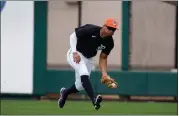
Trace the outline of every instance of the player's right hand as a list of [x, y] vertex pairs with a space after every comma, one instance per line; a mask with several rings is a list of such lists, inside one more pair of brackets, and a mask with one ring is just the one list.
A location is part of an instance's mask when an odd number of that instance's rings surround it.
[[73, 52], [73, 56], [74, 62], [79, 63], [81, 59], [77, 52]]

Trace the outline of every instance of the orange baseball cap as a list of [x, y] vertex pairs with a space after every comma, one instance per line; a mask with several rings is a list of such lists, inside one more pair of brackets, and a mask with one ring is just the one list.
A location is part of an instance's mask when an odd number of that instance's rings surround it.
[[108, 18], [107, 20], [106, 18], [104, 25], [115, 28], [117, 29], [118, 23], [118, 21], [113, 18]]

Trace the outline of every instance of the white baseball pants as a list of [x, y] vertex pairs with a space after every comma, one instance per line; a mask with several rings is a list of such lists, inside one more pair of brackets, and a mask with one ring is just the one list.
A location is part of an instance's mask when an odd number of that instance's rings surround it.
[[67, 60], [70, 65], [75, 71], [75, 85], [77, 90], [79, 91], [84, 90], [83, 85], [82, 87], [81, 76], [84, 75], [88, 75], [90, 78], [91, 71], [93, 67], [92, 58], [89, 58], [89, 59], [85, 57], [79, 52], [77, 53], [79, 54], [81, 59], [78, 65], [76, 62], [74, 62], [72, 51], [71, 48], [70, 48], [67, 53]]

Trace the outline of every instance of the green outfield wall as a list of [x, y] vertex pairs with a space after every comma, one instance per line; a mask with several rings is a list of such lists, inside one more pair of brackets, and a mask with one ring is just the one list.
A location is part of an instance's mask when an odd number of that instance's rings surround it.
[[[119, 85], [118, 88], [114, 89], [107, 88], [107, 86], [103, 84], [100, 83], [100, 80], [101, 76], [100, 72], [96, 71], [97, 72], [92, 72], [91, 76], [91, 80], [93, 87], [95, 93], [104, 94], [113, 94], [124, 95], [128, 95], [139, 96], [137, 95], [146, 96], [177, 96], [178, 94], [177, 85], [178, 87], [177, 74], [177, 73], [157, 72], [109, 72], [110, 75], [117, 81]], [[43, 81], [38, 80], [39, 90], [40, 94], [43, 90], [44, 94], [51, 93], [58, 93], [61, 87], [69, 87], [73, 84], [75, 80], [74, 73], [73, 71], [65, 70], [58, 71], [56, 70], [48, 70], [45, 77], [44, 77], [45, 83], [42, 84]], [[37, 93], [38, 95], [38, 91], [36, 91]]]

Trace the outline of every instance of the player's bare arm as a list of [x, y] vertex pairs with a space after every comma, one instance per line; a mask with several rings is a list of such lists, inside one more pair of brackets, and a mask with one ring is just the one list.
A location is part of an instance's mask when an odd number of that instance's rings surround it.
[[102, 52], [101, 51], [99, 62], [99, 67], [100, 65], [102, 75], [101, 80], [102, 83], [109, 83], [107, 84], [109, 88], [117, 88], [117, 83], [113, 80], [115, 79], [110, 78], [110, 76], [108, 76], [107, 71], [107, 61], [108, 55], [107, 55]]
[[101, 70], [102, 76], [102, 77], [105, 76], [106, 78], [107, 74], [107, 57], [109, 56], [101, 52], [99, 60], [99, 66]]

